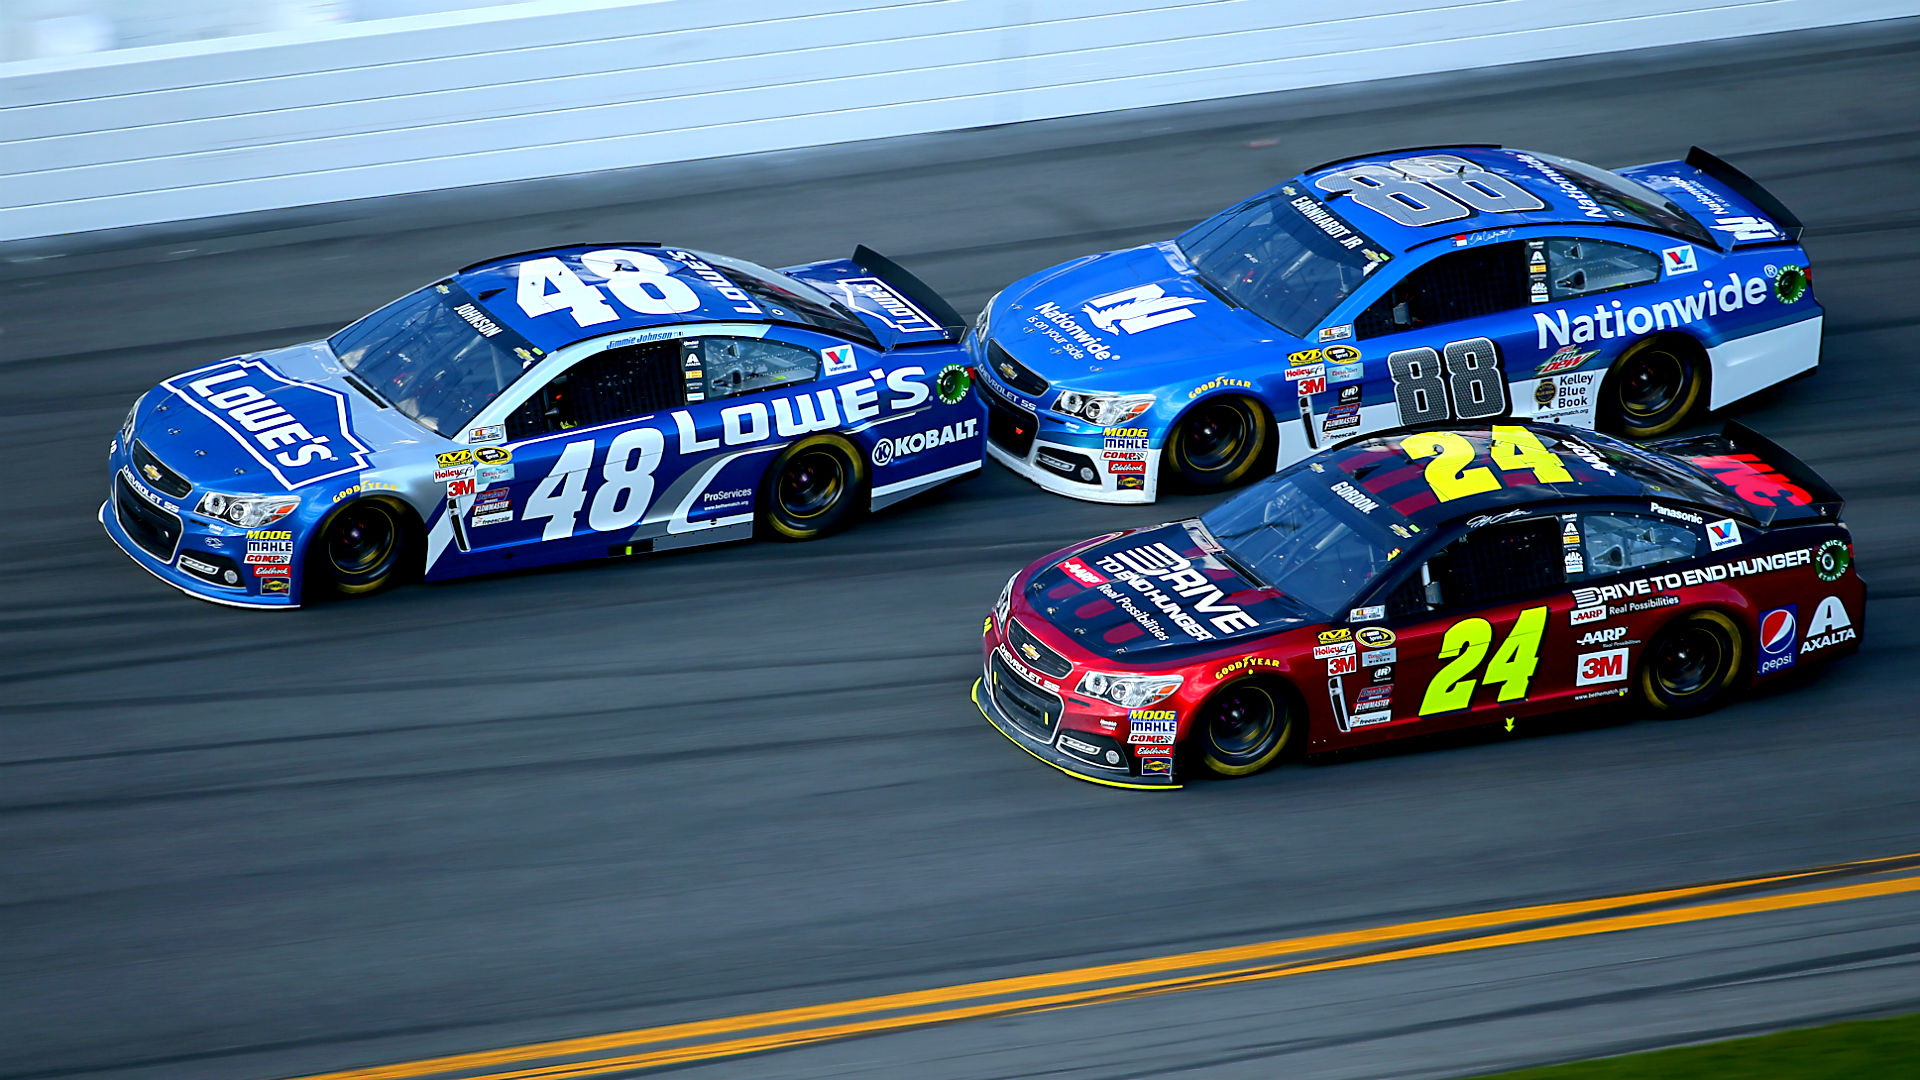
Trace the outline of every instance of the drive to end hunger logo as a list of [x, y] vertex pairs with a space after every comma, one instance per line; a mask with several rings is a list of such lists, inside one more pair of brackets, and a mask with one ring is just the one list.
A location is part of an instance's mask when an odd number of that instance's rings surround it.
[[1797, 604], [1765, 612], [1760, 621], [1760, 659], [1757, 673], [1765, 674], [1794, 666], [1797, 653]]

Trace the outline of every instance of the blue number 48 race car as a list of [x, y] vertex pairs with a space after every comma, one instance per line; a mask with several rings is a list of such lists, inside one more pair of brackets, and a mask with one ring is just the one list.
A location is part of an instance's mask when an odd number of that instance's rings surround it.
[[488, 260], [397, 300], [325, 340], [229, 359], [166, 379], [136, 401], [110, 448], [111, 490], [99, 516], [109, 535], [137, 564], [194, 597], [237, 606], [289, 608], [317, 594], [365, 594], [421, 570], [428, 580], [739, 539], [758, 531], [787, 539], [813, 539], [863, 508], [880, 508], [980, 468], [984, 413], [970, 389], [962, 318], [915, 277], [862, 246], [850, 258], [775, 271], [711, 254], [640, 244], [547, 249]]
[[1387, 152], [1320, 165], [1212, 217], [1172, 240], [1078, 259], [1018, 280], [987, 303], [969, 343], [989, 410], [989, 454], [1049, 491], [1099, 502], [1150, 503], [1164, 482], [1190, 491], [1226, 488], [1346, 440], [1389, 427], [1510, 417], [1595, 427], [1640, 440], [1669, 434], [1702, 408], [1716, 409], [1817, 366], [1823, 313], [1812, 297], [1798, 221], [1767, 190], [1711, 154], [1611, 171], [1552, 155], [1478, 145]]

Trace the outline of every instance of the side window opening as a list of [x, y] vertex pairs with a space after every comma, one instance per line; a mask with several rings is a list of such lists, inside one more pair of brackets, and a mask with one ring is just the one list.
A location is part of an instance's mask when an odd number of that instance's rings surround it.
[[1563, 545], [1558, 518], [1550, 516], [1486, 526], [1470, 531], [1428, 561], [1427, 599], [1436, 605], [1456, 608], [1483, 606], [1565, 584]]
[[1622, 244], [1582, 238], [1562, 238], [1546, 240], [1549, 298], [1558, 301], [1657, 281], [1662, 273], [1658, 256], [1652, 252]]
[[1581, 545], [1584, 553], [1587, 577], [1600, 577], [1623, 571], [1656, 566], [1693, 557], [1697, 552], [1701, 538], [1690, 528], [1675, 521], [1624, 514], [1589, 513], [1581, 517]]
[[714, 400], [780, 388], [816, 379], [819, 366], [819, 355], [813, 350], [782, 342], [747, 338], [710, 337], [690, 340], [686, 343], [685, 364], [691, 400]]
[[1414, 270], [1371, 305], [1355, 320], [1356, 336], [1366, 338], [1519, 308], [1530, 302], [1523, 241], [1511, 241], [1452, 251]]
[[680, 372], [680, 341], [669, 340], [618, 347], [587, 357], [553, 379], [512, 414], [507, 423], [510, 441], [547, 433], [620, 421], [685, 404], [685, 383]]

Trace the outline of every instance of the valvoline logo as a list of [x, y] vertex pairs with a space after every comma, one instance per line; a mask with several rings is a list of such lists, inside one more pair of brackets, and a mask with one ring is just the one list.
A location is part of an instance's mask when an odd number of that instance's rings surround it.
[[1758, 674], [1765, 674], [1792, 667], [1797, 657], [1797, 604], [1765, 612], [1760, 621]]

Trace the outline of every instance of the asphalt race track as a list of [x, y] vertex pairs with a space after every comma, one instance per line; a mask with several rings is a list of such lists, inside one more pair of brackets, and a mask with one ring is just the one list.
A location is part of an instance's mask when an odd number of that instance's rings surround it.
[[[0, 445], [7, 523], [0, 546], [0, 1080], [81, 1077], [265, 1080], [1285, 938], [1680, 886], [1920, 851], [1920, 602], [1916, 340], [1920, 319], [1920, 21], [526, 184], [0, 249]], [[1681, 156], [1696, 141], [1749, 170], [1805, 218], [1828, 335], [1820, 373], [1748, 403], [1737, 414], [1810, 461], [1844, 492], [1873, 612], [1862, 655], [1778, 692], [1684, 723], [1590, 719], [1154, 793], [1120, 793], [1065, 779], [993, 733], [968, 700], [981, 617], [1009, 571], [1079, 536], [1178, 516], [1204, 504], [1103, 508], [1050, 497], [999, 469], [810, 546], [766, 543], [425, 588], [289, 614], [231, 612], [178, 596], [112, 549], [96, 522], [108, 439], [136, 392], [196, 362], [313, 337], [470, 259], [573, 239], [668, 240], [781, 265], [870, 245], [914, 268], [968, 313], [1013, 277], [1078, 254], [1155, 239], [1307, 165], [1351, 152], [1456, 140], [1538, 147], [1610, 165]], [[674, 1071], [695, 1077], [1442, 1077], [1920, 1006], [1920, 893], [1905, 891], [1704, 921], [1482, 949], [814, 1044], [761, 1056], [691, 1060]]]

